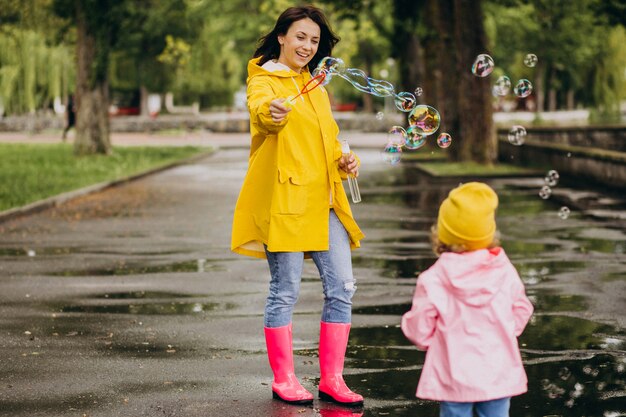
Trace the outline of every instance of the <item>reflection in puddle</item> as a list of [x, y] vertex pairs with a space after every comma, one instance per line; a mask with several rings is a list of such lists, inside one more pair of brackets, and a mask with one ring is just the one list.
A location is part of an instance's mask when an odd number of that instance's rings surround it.
[[[200, 295], [181, 294], [171, 292], [149, 291], [136, 291], [132, 292], [123, 292], [99, 294], [84, 298], [94, 300], [112, 300], [112, 304], [105, 304], [90, 302], [78, 304], [59, 304], [51, 305], [54, 311], [65, 313], [120, 314], [155, 315], [165, 315], [194, 314], [212, 311], [223, 311], [236, 307], [231, 303], [210, 303], [186, 301], [179, 301], [175, 299], [182, 298], [200, 297]], [[116, 300], [133, 300], [137, 301], [125, 304], [116, 303]], [[159, 300], [152, 302], [148, 300]]]
[[[566, 360], [525, 366], [529, 379], [529, 390], [526, 394], [512, 398], [510, 415], [524, 417], [549, 416], [577, 417], [584, 416], [622, 416], [626, 411], [624, 397], [626, 390], [626, 357], [602, 354], [585, 360]], [[409, 404], [366, 411], [365, 416], [376, 416], [386, 413], [400, 417], [429, 416], [438, 417], [438, 403], [419, 400], [414, 397], [420, 371], [391, 370], [380, 373], [349, 375], [345, 377], [348, 385], [358, 392], [363, 392], [367, 397], [383, 400], [412, 400]]]
[[368, 257], [355, 256], [353, 259], [353, 264], [355, 267], [368, 268], [377, 268], [381, 270], [380, 275], [389, 278], [410, 278], [415, 279], [419, 273], [429, 268], [436, 260], [432, 254], [432, 257], [427, 257], [415, 259], [387, 259]]
[[147, 303], [112, 305], [71, 305], [56, 307], [55, 311], [66, 313], [85, 313], [108, 314], [125, 314], [148, 315], [165, 315], [194, 314], [219, 310], [227, 310], [236, 307], [232, 304], [209, 303], [189, 302], [170, 302], [168, 303]]
[[583, 311], [588, 308], [587, 298], [579, 295], [550, 294], [540, 290], [530, 291], [527, 290], [528, 296], [534, 306], [536, 311], [547, 312], [568, 312]]
[[123, 292], [113, 293], [99, 294], [87, 298], [106, 299], [152, 299], [175, 298], [179, 298], [196, 297], [200, 295], [184, 294], [170, 292], [152, 291], [134, 291], [132, 292]]
[[113, 255], [129, 255], [129, 254], [141, 256], [156, 256], [175, 255], [187, 253], [187, 251], [178, 250], [156, 251], [147, 251], [109, 250], [97, 249], [91, 250], [84, 247], [37, 247], [35, 248], [0, 248], [0, 257], [40, 256], [49, 256], [75, 254]]
[[113, 266], [104, 268], [98, 268], [78, 270], [68, 270], [51, 273], [48, 275], [57, 276], [114, 276], [144, 274], [166, 273], [177, 272], [205, 272], [208, 270], [216, 271], [221, 270], [219, 266], [212, 264], [207, 264], [206, 260], [195, 260], [169, 264], [159, 265], [143, 265], [121, 262]]
[[[548, 350], [556, 351], [560, 350], [589, 349], [603, 349], [606, 343], [604, 339], [601, 335], [617, 335], [618, 333], [616, 328], [612, 326], [598, 323], [588, 320], [572, 317], [547, 315], [549, 316], [534, 315], [528, 325], [519, 339], [521, 345], [529, 349]], [[626, 341], [622, 341], [617, 348], [626, 349]]]

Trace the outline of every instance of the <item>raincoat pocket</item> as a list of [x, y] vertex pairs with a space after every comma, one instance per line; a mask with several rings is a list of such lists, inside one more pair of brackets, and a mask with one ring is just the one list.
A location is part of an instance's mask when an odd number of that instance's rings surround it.
[[280, 214], [302, 214], [305, 212], [307, 203], [307, 191], [304, 179], [300, 176], [292, 172], [280, 169], [279, 172], [279, 182], [275, 191], [274, 208], [273, 212]]

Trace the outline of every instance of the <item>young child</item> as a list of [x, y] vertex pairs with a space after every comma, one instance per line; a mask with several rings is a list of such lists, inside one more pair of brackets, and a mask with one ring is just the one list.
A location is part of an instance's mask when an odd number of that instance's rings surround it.
[[440, 417], [472, 417], [474, 409], [479, 417], [509, 417], [510, 397], [527, 392], [527, 379], [522, 363], [517, 340], [532, 314], [534, 308], [527, 297], [520, 277], [496, 239], [495, 211], [498, 205], [498, 197], [490, 187], [483, 183], [471, 182], [453, 189], [440, 206], [437, 224], [432, 230], [433, 249], [439, 258], [435, 264], [419, 276], [410, 311], [403, 315], [401, 328], [407, 338], [419, 348], [427, 352], [416, 394], [419, 398], [440, 401]]

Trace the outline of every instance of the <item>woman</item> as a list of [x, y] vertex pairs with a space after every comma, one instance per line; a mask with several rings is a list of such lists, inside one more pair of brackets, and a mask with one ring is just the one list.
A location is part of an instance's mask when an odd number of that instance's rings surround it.
[[321, 399], [348, 405], [362, 405], [363, 397], [351, 391], [345, 384], [342, 374], [351, 320], [351, 300], [356, 288], [351, 265], [351, 248], [356, 248], [364, 236], [354, 220], [342, 183], [348, 173], [358, 175], [358, 162], [353, 154], [343, 157], [337, 137], [339, 129], [333, 118], [327, 93], [321, 86], [299, 96], [293, 105], [287, 106], [284, 98], [298, 95], [311, 78], [310, 73], [322, 58], [331, 55], [332, 49], [339, 39], [332, 32], [323, 13], [313, 6], [291, 7], [280, 15], [272, 31], [260, 39], [259, 46], [248, 66], [247, 93], [251, 127], [251, 148], [248, 171], [235, 209], [231, 247], [234, 252], [268, 260], [271, 278], [264, 316], [265, 336], [269, 360], [274, 376], [272, 387], [274, 397], [290, 403], [304, 404], [312, 402], [314, 396], [303, 387], [295, 376], [292, 351], [292, 312], [298, 296], [304, 257], [312, 258], [320, 272], [325, 298], [321, 320], [319, 356], [321, 376], [318, 390]]

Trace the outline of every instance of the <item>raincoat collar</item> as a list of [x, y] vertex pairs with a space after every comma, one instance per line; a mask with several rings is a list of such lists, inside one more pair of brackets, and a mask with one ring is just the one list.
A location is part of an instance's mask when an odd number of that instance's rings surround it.
[[248, 62], [248, 75], [249, 79], [256, 76], [265, 75], [270, 75], [278, 77], [294, 77], [303, 76], [309, 72], [305, 67], [300, 74], [296, 72], [285, 65], [271, 60], [266, 62], [263, 66], [259, 66], [258, 64], [261, 58], [257, 57], [252, 59]]

